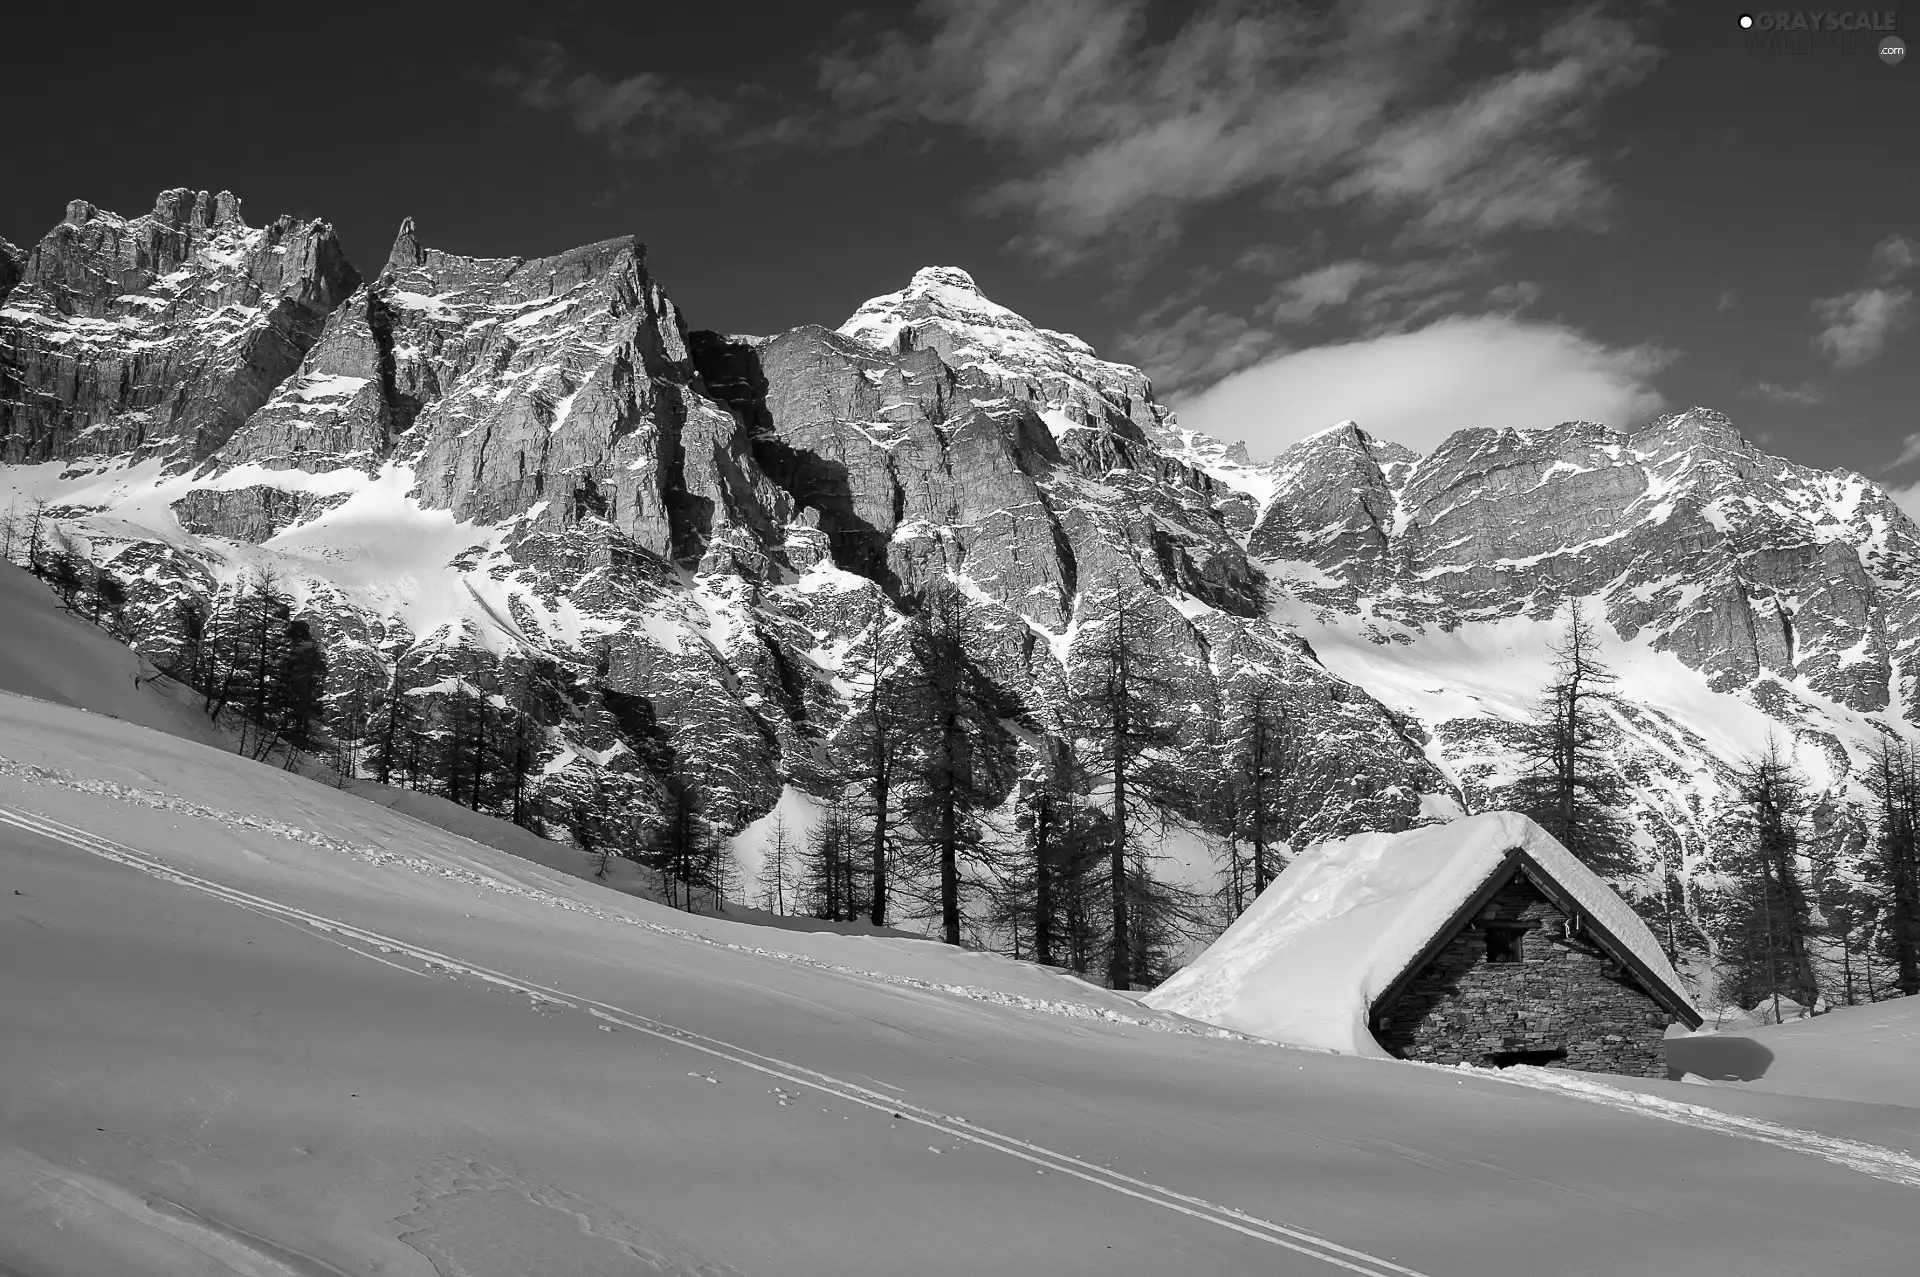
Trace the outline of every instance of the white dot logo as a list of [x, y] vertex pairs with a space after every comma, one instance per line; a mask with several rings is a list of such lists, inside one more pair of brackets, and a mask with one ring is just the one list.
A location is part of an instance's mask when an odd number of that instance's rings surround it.
[[1739, 26], [1743, 29], [1749, 29], [1753, 27], [1754, 23], [1754, 18], [1750, 15], [1742, 14], [1738, 20]]

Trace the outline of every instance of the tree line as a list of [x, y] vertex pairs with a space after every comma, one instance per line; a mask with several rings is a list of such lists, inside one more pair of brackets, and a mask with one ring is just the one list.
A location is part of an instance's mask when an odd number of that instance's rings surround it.
[[129, 599], [125, 581], [107, 566], [93, 562], [72, 539], [50, 510], [47, 498], [37, 496], [22, 510], [16, 500], [0, 517], [0, 562], [20, 563], [49, 586], [67, 609], [124, 640], [131, 638], [126, 610]]
[[[949, 944], [989, 945], [1123, 989], [1156, 983], [1177, 968], [1189, 943], [1219, 930], [1268, 888], [1340, 773], [1307, 731], [1294, 688], [1264, 669], [1238, 668], [1202, 724], [1178, 721], [1152, 596], [1115, 590], [1091, 600], [1067, 670], [1065, 702], [1047, 723], [1002, 691], [969, 643], [967, 600], [943, 586], [897, 610], [876, 594], [843, 669], [853, 708], [824, 744], [820, 817], [798, 838], [776, 814], [752, 895], [766, 909], [833, 920], [928, 927]], [[324, 758], [338, 774], [423, 791], [581, 847], [604, 876], [618, 857], [649, 869], [671, 904], [686, 908], [748, 895], [727, 848], [739, 814], [727, 793], [657, 719], [652, 703], [553, 656], [398, 642], [331, 662], [320, 637], [273, 574], [259, 573], [175, 604], [161, 668], [197, 693], [209, 717], [232, 728], [241, 751], [260, 759]], [[1835, 813], [1818, 811], [1803, 777], [1776, 743], [1733, 763], [1707, 882], [1684, 883], [1672, 856], [1650, 883], [1626, 815], [1632, 787], [1618, 766], [1619, 698], [1592, 624], [1577, 601], [1542, 690], [1515, 743], [1516, 777], [1501, 801], [1531, 816], [1595, 872], [1623, 886], [1675, 962], [1711, 959], [1723, 1000], [1743, 1007], [1851, 1003], [1920, 992], [1920, 755], [1891, 735], [1870, 757], [1862, 846], [1841, 847]], [[42, 498], [0, 517], [0, 557], [25, 563], [73, 611], [129, 639], [127, 583], [76, 547]], [[1156, 848], [1169, 818], [1214, 832], [1220, 886], [1207, 894], [1173, 884]], [[1215, 767], [1179, 766], [1173, 750], [1198, 738]], [[604, 749], [580, 745], [581, 723], [600, 723]]]
[[[1695, 886], [1691, 912], [1677, 868], [1670, 858], [1652, 892], [1633, 895], [1630, 901], [1661, 940], [1672, 963], [1708, 958], [1722, 1005], [1767, 1009], [1779, 1020], [1788, 1002], [1805, 1009], [1920, 993], [1920, 758], [1911, 742], [1890, 734], [1871, 748], [1863, 781], [1870, 802], [1850, 820], [1830, 803], [1823, 811], [1789, 753], [1775, 739], [1727, 764], [1728, 798], [1712, 817], [1717, 834], [1707, 879]], [[1552, 647], [1553, 673], [1519, 736], [1519, 775], [1507, 797], [1597, 873], [1616, 882], [1641, 874], [1625, 809], [1632, 789], [1618, 767], [1617, 677], [1600, 658], [1596, 631], [1576, 601], [1565, 636]], [[1848, 830], [1861, 831], [1863, 845], [1847, 847]]]
[[[1002, 692], [969, 644], [967, 601], [957, 590], [941, 587], [899, 616], [876, 597], [844, 667], [854, 690], [854, 710], [830, 744], [833, 759], [818, 817], [803, 839], [776, 816], [767, 837], [755, 899], [775, 911], [884, 926], [923, 922], [948, 943], [990, 946], [1124, 989], [1156, 984], [1180, 965], [1190, 942], [1216, 930], [1271, 882], [1302, 817], [1299, 789], [1309, 749], [1284, 685], [1250, 670], [1229, 689], [1223, 714], [1207, 714], [1209, 756], [1219, 764], [1200, 778], [1174, 754], [1198, 729], [1179, 717], [1180, 689], [1166, 670], [1162, 611], [1145, 591], [1110, 591], [1088, 601], [1067, 669], [1064, 700], [1046, 721]], [[1213, 896], [1176, 885], [1165, 870], [1159, 845], [1168, 821], [1224, 830], [1226, 888]]]

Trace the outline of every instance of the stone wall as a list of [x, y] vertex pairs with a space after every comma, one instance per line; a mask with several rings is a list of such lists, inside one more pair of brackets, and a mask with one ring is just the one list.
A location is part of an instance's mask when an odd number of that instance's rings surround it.
[[[1520, 872], [1493, 899], [1391, 1002], [1376, 1011], [1373, 1029], [1380, 1043], [1399, 1057], [1438, 1063], [1540, 1063], [1559, 1068], [1649, 1076], [1665, 1076], [1664, 1034], [1671, 1017], [1640, 984], [1584, 935], [1569, 932], [1566, 917]], [[1498, 962], [1489, 959], [1489, 929], [1518, 937], [1519, 961]], [[1536, 1058], [1512, 1058], [1523, 1052]]]

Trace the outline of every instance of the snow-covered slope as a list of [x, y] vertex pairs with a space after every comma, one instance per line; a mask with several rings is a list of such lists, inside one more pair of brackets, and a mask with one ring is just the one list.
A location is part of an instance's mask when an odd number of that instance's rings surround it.
[[176, 736], [221, 747], [227, 743], [206, 717], [183, 698], [173, 695], [179, 685], [157, 679], [158, 672], [130, 649], [85, 620], [64, 611], [47, 586], [18, 567], [0, 563], [0, 663], [0, 691], [32, 697], [123, 720]]
[[1906, 997], [1869, 1005], [1839, 1007], [1825, 1015], [1721, 1033], [1704, 1032], [1669, 1039], [1668, 1054], [1672, 1071], [1746, 1090], [1815, 1097], [1920, 1110], [1920, 997]]
[[1410, 1277], [1513, 1270], [1585, 1277], [1644, 1271], [1905, 1273], [1912, 1188], [1899, 1154], [1787, 1128], [1717, 1129], [1675, 1103], [1645, 1114], [1448, 1070], [1295, 1051], [1181, 1031], [1181, 1022], [1043, 971], [922, 941], [782, 935], [684, 916], [523, 862], [274, 769], [68, 708], [0, 696], [0, 1267], [41, 1277], [299, 1277], [367, 1271], [505, 1277], [527, 1273], [811, 1274], [1033, 1272], [1237, 1274], [1279, 1270]]

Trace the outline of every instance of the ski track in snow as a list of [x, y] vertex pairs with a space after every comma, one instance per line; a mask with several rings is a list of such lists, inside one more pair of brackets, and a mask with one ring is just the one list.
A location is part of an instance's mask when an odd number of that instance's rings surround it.
[[493, 876], [342, 839], [249, 814], [222, 811], [165, 794], [113, 782], [77, 777], [63, 770], [22, 763], [0, 756], [0, 775], [210, 820], [229, 828], [262, 833], [353, 857], [363, 862], [438, 877], [688, 941], [877, 982], [1074, 1019], [1098, 1021], [1169, 1033], [1259, 1043], [1265, 1040], [1221, 1028], [1167, 1019], [1134, 1016], [1110, 1009], [1064, 1000], [1038, 998], [967, 985], [934, 981], [826, 962], [786, 951], [717, 940], [699, 933], [604, 910], [532, 887], [507, 882]]
[[1920, 1188], [1920, 1160], [1903, 1152], [1649, 1094], [1617, 1088], [1587, 1075], [1527, 1066], [1493, 1070], [1469, 1066], [1420, 1065], [1424, 1067], [1464, 1071], [1508, 1083], [1564, 1095], [1635, 1114], [1764, 1143], [1812, 1155], [1868, 1175], [1909, 1187]]
[[[33, 783], [51, 785], [211, 820], [231, 828], [260, 832], [354, 857], [362, 861], [448, 879], [688, 941], [857, 978], [1074, 1019], [1102, 1021], [1174, 1033], [1284, 1047], [1270, 1040], [1219, 1028], [1135, 1017], [1103, 1008], [855, 968], [772, 949], [719, 941], [698, 933], [624, 915], [487, 875], [340, 839], [249, 814], [224, 812], [159, 792], [75, 776], [62, 770], [21, 763], [0, 755], [0, 774]], [[1615, 1087], [1570, 1072], [1519, 1067], [1500, 1070], [1415, 1063], [1415, 1067], [1440, 1068], [1545, 1091], [1627, 1112], [1797, 1151], [1903, 1186], [1920, 1188], [1920, 1159], [1889, 1149]], [[140, 858], [139, 868], [181, 881], [192, 878], [148, 853], [127, 852]], [[0, 820], [47, 833], [21, 821], [51, 821], [46, 817], [0, 807]], [[576, 1005], [557, 993], [527, 994], [537, 1002]], [[446, 961], [404, 949], [430, 967], [454, 970]], [[351, 945], [343, 945], [367, 958], [387, 961]], [[397, 963], [386, 962], [400, 970], [421, 974]], [[384, 941], [373, 946], [392, 953]]]
[[584, 1009], [596, 1019], [933, 1130], [946, 1139], [970, 1143], [1113, 1192], [1187, 1216], [1366, 1277], [1430, 1277], [1420, 1271], [1293, 1227], [1187, 1194], [1023, 1140], [802, 1065], [662, 1022], [599, 1000], [562, 992], [415, 944], [249, 893], [171, 866], [157, 857], [44, 816], [0, 805], [0, 822], [289, 924], [313, 929], [352, 949], [351, 940], [386, 953], [399, 953], [454, 977], [467, 976], [526, 995], [537, 1010]]

